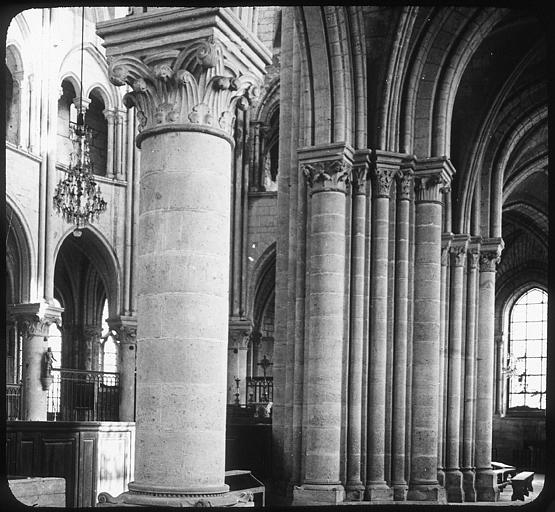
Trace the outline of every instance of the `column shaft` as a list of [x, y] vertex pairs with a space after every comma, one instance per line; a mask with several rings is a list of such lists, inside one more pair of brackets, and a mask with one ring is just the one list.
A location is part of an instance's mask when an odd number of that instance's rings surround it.
[[478, 333], [476, 379], [477, 383], [476, 398], [476, 424], [475, 445], [476, 487], [477, 501], [497, 501], [499, 492], [491, 466], [492, 442], [492, 425], [494, 390], [494, 326], [495, 304], [495, 276], [496, 266], [502, 247], [502, 239], [483, 239], [480, 258], [479, 290]]
[[[142, 142], [141, 183], [138, 253], [138, 288], [137, 417], [135, 483], [129, 485], [130, 490], [173, 489], [175, 493], [191, 494], [197, 492], [224, 493], [225, 408], [228, 320], [230, 189], [231, 148], [228, 141], [214, 135], [198, 132], [170, 132], [151, 135]], [[166, 465], [172, 461], [179, 461], [169, 472]]]
[[[345, 221], [347, 184], [351, 173], [350, 161], [344, 160], [343, 154], [345, 147], [341, 145], [327, 145], [320, 148], [307, 148], [307, 153], [299, 152], [301, 167], [311, 188], [309, 296], [308, 341], [307, 357], [304, 364], [307, 375], [305, 399], [305, 454], [303, 486], [294, 489], [294, 505], [321, 503], [337, 504], [344, 500], [344, 490], [341, 479], [342, 407], [342, 369], [344, 353], [345, 268], [346, 248]], [[332, 159], [321, 160], [320, 154], [328, 155], [333, 151]]]
[[462, 367], [462, 323], [464, 268], [467, 246], [468, 235], [454, 235], [451, 247], [451, 254], [453, 263], [451, 270], [449, 339], [448, 350], [448, 376], [446, 442], [446, 464], [445, 485], [449, 502], [464, 502], [464, 495], [462, 484], [462, 474], [460, 470], [460, 462], [459, 451], [460, 439], [462, 391], [461, 387]]
[[474, 398], [475, 392], [475, 369], [476, 347], [477, 275], [478, 248], [474, 239], [468, 255], [467, 290], [465, 361], [464, 392], [463, 428], [462, 451], [462, 460], [463, 486], [466, 502], [476, 502], [475, 477], [473, 465], [473, 440], [474, 424], [475, 402]]
[[114, 119], [115, 115], [112, 111], [104, 110], [103, 112], [107, 121], [107, 149], [106, 172], [106, 178], [114, 178], [114, 155], [115, 151], [114, 144]]
[[389, 196], [390, 188], [396, 169], [385, 167], [379, 162], [372, 171], [372, 199], [373, 207], [371, 235], [371, 266], [370, 281], [371, 285], [370, 304], [370, 323], [367, 419], [366, 500], [392, 499], [393, 495], [392, 491], [385, 482], [385, 437], [386, 391], [387, 335], [389, 235]]
[[349, 368], [347, 448], [347, 480], [346, 487], [348, 500], [362, 500], [364, 492], [364, 486], [361, 479], [362, 403], [362, 380], [364, 309], [364, 280], [366, 225], [366, 175], [368, 171], [367, 165], [355, 165], [353, 172], [352, 225], [351, 268], [351, 298]]
[[442, 206], [440, 196], [443, 184], [449, 183], [453, 170], [448, 161], [441, 159], [432, 159], [417, 163], [416, 178], [415, 239], [414, 312], [412, 378], [411, 472], [407, 500], [441, 501], [445, 499], [437, 480], [438, 455], [437, 450], [439, 398], [439, 365], [441, 246]]
[[401, 501], [405, 500], [408, 487], [405, 477], [406, 467], [406, 405], [408, 318], [408, 285], [409, 263], [409, 222], [412, 181], [412, 170], [402, 174], [398, 182], [398, 193], [396, 225], [396, 260], [395, 283], [394, 338], [394, 366], [393, 387], [392, 430], [392, 468], [391, 477], [394, 496], [395, 500]]

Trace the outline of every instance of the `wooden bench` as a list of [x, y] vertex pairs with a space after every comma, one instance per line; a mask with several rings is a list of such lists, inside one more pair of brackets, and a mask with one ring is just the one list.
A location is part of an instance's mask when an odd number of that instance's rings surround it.
[[501, 491], [510, 483], [510, 479], [517, 474], [516, 467], [499, 462], [492, 462], [492, 468], [496, 477], [496, 482], [500, 491]]
[[524, 496], [528, 496], [530, 492], [534, 490], [532, 484], [534, 476], [534, 472], [521, 472], [511, 478], [511, 484], [513, 489], [513, 493], [511, 499], [512, 501], [519, 500], [524, 501]]

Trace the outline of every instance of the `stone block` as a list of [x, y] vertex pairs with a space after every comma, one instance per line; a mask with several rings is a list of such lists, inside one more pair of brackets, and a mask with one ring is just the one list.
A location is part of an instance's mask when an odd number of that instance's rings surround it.
[[16, 499], [25, 505], [29, 506], [48, 507], [66, 507], [66, 496], [65, 491], [66, 483], [64, 478], [52, 477], [48, 477], [42, 478], [37, 477], [33, 478], [20, 478], [7, 480], [12, 493]]
[[345, 492], [343, 486], [339, 485], [335, 486], [329, 485], [330, 486], [323, 485], [321, 486], [309, 486], [295, 487], [293, 491], [293, 506], [328, 505], [336, 505], [342, 503], [345, 498]]

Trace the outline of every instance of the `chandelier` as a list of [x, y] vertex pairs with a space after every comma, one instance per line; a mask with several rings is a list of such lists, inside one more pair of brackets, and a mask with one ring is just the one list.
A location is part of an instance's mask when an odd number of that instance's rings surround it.
[[77, 237], [81, 236], [83, 227], [92, 222], [106, 209], [107, 203], [102, 197], [100, 189], [93, 176], [93, 167], [90, 160], [89, 147], [91, 136], [91, 129], [85, 125], [82, 104], [83, 68], [84, 6], [82, 12], [81, 43], [81, 86], [79, 111], [77, 117], [77, 123], [70, 126], [73, 149], [70, 155], [69, 167], [65, 178], [60, 180], [56, 187], [53, 199], [54, 207], [66, 222], [75, 224], [73, 235]]

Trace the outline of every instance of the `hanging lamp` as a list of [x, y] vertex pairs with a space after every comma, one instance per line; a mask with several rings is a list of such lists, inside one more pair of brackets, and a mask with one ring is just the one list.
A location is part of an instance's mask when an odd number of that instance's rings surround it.
[[60, 180], [56, 187], [53, 199], [55, 208], [65, 221], [76, 225], [72, 234], [76, 237], [80, 237], [85, 226], [99, 217], [100, 213], [105, 211], [107, 204], [102, 197], [100, 189], [93, 176], [93, 166], [90, 159], [89, 148], [91, 136], [91, 129], [85, 125], [82, 101], [83, 83], [84, 28], [84, 6], [82, 12], [81, 37], [81, 59], [79, 109], [77, 116], [77, 121], [75, 125], [70, 125], [71, 137], [73, 148], [70, 157], [69, 167], [65, 178]]

